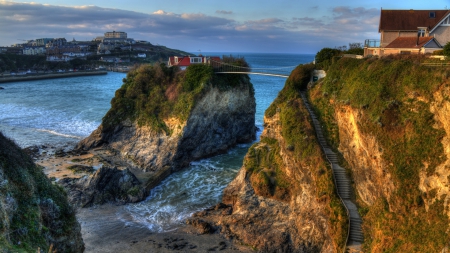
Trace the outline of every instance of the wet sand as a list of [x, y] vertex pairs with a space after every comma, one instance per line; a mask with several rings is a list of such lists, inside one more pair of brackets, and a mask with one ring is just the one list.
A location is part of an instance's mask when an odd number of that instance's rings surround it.
[[122, 206], [116, 206], [109, 204], [90, 208], [78, 209], [77, 217], [82, 227], [82, 235], [86, 248], [85, 252], [89, 253], [92, 252], [104, 253], [109, 252], [162, 252], [212, 252], [216, 251], [225, 252], [252, 252], [249, 247], [234, 243], [218, 234], [210, 234], [198, 235], [196, 229], [188, 225], [182, 225], [174, 231], [162, 233], [153, 233], [146, 227], [132, 221], [132, 218], [123, 220], [125, 212]]
[[[77, 218], [81, 226], [81, 230], [87, 253], [94, 252], [98, 253], [109, 252], [159, 252], [163, 253], [168, 252], [212, 252], [216, 251], [225, 252], [255, 252], [248, 246], [242, 245], [235, 241], [227, 239], [219, 234], [199, 234], [198, 230], [191, 225], [182, 224], [177, 228], [169, 232], [159, 233], [153, 232], [147, 227], [135, 221], [126, 209], [126, 205], [105, 204], [105, 205], [77, 209]], [[67, 177], [80, 177], [88, 174], [85, 173], [75, 173], [67, 167], [74, 165], [81, 165], [97, 167], [102, 165], [107, 162], [102, 158], [106, 155], [109, 155], [107, 150], [96, 150], [96, 152], [79, 155], [77, 154], [65, 153], [71, 150], [72, 146], [68, 145], [64, 147], [40, 147], [29, 152], [33, 156], [36, 163], [44, 167], [43, 171], [50, 178], [54, 177], [56, 180]]]

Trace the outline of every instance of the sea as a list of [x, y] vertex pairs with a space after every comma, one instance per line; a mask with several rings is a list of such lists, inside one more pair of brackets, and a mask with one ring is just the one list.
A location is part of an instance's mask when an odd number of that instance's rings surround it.
[[[116, 90], [121, 87], [125, 73], [110, 72], [106, 75], [41, 80], [7, 83], [0, 84], [5, 89], [0, 89], [0, 131], [6, 136], [12, 139], [22, 148], [35, 145], [44, 145], [56, 147], [70, 147], [87, 136], [99, 126], [103, 117], [110, 107], [110, 102], [114, 95]], [[125, 219], [146, 227], [153, 232], [163, 232], [175, 229], [194, 213], [214, 205], [221, 200], [223, 190], [234, 178], [242, 165], [243, 158], [252, 143], [238, 145], [224, 154], [193, 162], [186, 168], [173, 174], [163, 181], [156, 188], [152, 189], [147, 199], [139, 203], [126, 205], [123, 209], [125, 213], [118, 213], [118, 219]], [[243, 57], [255, 71], [270, 68], [275, 72], [282, 71], [289, 74], [297, 65], [313, 62], [314, 54], [243, 53], [201, 52], [206, 56], [225, 56]], [[256, 116], [255, 123], [258, 128], [257, 141], [263, 129], [263, 117], [265, 111], [276, 97], [285, 84], [286, 78], [270, 76], [249, 75], [254, 86], [256, 102]]]

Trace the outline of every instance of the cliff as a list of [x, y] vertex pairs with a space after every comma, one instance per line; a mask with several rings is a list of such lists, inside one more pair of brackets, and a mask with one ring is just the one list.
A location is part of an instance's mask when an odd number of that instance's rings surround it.
[[283, 89], [265, 113], [264, 128], [260, 141], [252, 146], [245, 157], [243, 166], [237, 176], [224, 191], [223, 204], [196, 214], [187, 222], [200, 228], [205, 232], [219, 231], [229, 237], [234, 238], [262, 252], [340, 252], [344, 247], [347, 234], [347, 219], [345, 210], [335, 192], [331, 169], [327, 165], [323, 158], [312, 124], [299, 92], [308, 83], [313, 65], [301, 65], [292, 72]]
[[80, 226], [76, 219], [74, 210], [67, 201], [65, 192], [62, 188], [51, 183], [44, 174], [41, 167], [34, 164], [31, 158], [27, 155], [16, 145], [0, 133], [0, 247], [3, 252], [35, 252], [38, 248], [47, 251], [52, 244], [55, 251], [62, 252], [84, 252], [84, 247]]
[[[253, 87], [247, 75], [215, 75], [211, 66], [199, 64], [190, 66], [183, 72], [174, 67], [169, 68], [162, 64], [151, 66], [143, 66], [128, 73], [123, 85], [116, 93], [111, 102], [111, 108], [103, 119], [102, 124], [90, 136], [79, 143], [76, 149], [81, 150], [90, 150], [100, 147], [107, 148], [116, 153], [127, 163], [126, 167], [136, 174], [148, 190], [153, 187], [172, 172], [187, 166], [191, 161], [225, 152], [229, 148], [239, 143], [252, 141], [255, 137], [256, 128], [254, 124], [256, 106]], [[243, 62], [239, 58], [237, 62]]]
[[448, 247], [449, 235], [449, 175], [450, 155], [449, 136], [450, 132], [448, 116], [450, 106], [449, 69], [420, 66], [420, 58], [387, 57], [380, 59], [365, 59], [361, 60], [344, 58], [337, 61], [329, 67], [326, 78], [322, 79], [310, 92], [310, 96], [320, 118], [329, 141], [345, 160], [353, 178], [354, 186], [363, 220], [364, 252], [440, 252]]

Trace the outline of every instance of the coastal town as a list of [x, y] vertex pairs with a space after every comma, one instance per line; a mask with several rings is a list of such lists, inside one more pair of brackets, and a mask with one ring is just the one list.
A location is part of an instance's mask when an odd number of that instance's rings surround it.
[[110, 70], [114, 71], [127, 72], [131, 65], [143, 63], [152, 63], [161, 60], [165, 61], [170, 57], [175, 55], [182, 56], [186, 56], [191, 54], [178, 50], [171, 49], [160, 45], [154, 45], [148, 41], [140, 40], [129, 38], [126, 32], [116, 31], [105, 32], [103, 36], [99, 36], [89, 41], [80, 41], [73, 38], [70, 41], [65, 38], [41, 38], [25, 40], [21, 43], [17, 43], [9, 46], [0, 46], [0, 72], [3, 76], [14, 75], [20, 75], [53, 72], [59, 73], [63, 72], [101, 70]]

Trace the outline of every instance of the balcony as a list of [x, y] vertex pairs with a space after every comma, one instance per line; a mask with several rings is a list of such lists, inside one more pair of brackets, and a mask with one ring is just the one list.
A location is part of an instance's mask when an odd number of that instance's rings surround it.
[[368, 39], [366, 39], [364, 45], [365, 48], [379, 48], [380, 46], [380, 40]]

